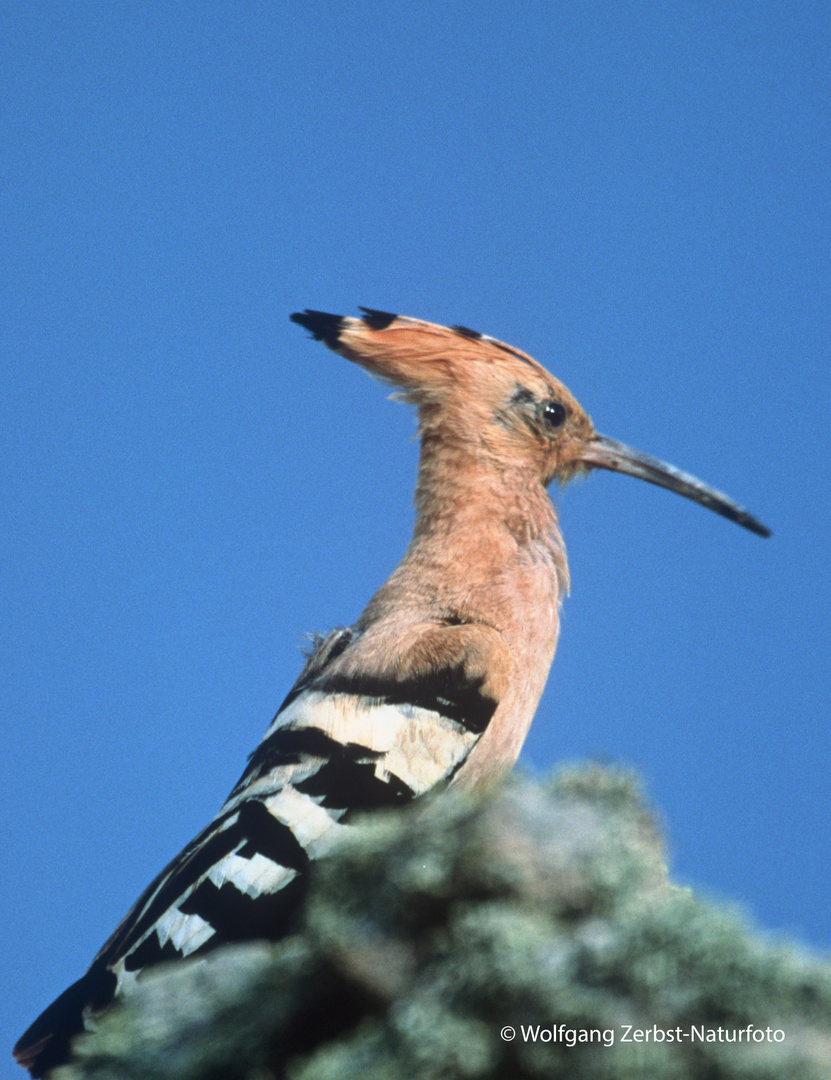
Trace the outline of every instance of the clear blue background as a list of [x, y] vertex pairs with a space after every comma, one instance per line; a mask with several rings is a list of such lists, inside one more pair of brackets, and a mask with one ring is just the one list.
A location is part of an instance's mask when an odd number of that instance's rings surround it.
[[430, 2], [44, 3], [6, 3], [0, 15], [2, 442], [3, 792], [0, 1039], [5, 1047], [85, 966], [143, 887], [218, 808], [297, 672], [305, 633], [352, 621], [403, 552], [412, 525], [413, 417], [362, 372], [309, 340], [287, 315], [305, 306], [352, 314], [360, 304], [477, 328], [531, 352], [567, 384], [604, 432], [692, 471], [742, 501], [775, 531], [766, 542], [684, 500], [632, 479], [601, 473], [556, 495], [574, 578], [552, 676], [521, 761], [531, 771], [590, 756], [631, 764], [642, 773], [668, 833], [675, 877], [744, 906], [762, 926], [826, 949], [831, 941], [828, 807], [829, 693], [829, 17], [827, 3]]

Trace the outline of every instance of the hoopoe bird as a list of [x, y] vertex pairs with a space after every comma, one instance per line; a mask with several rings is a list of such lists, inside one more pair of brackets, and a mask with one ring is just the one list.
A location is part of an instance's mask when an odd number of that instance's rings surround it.
[[129, 989], [143, 967], [197, 955], [226, 942], [259, 938], [277, 940], [290, 932], [305, 889], [308, 863], [331, 852], [355, 813], [398, 806], [450, 784], [479, 785], [492, 781], [515, 763], [546, 683], [558, 636], [558, 610], [569, 585], [565, 548], [547, 486], [597, 467], [629, 474], [680, 493], [763, 537], [770, 531], [730, 499], [691, 476], [596, 432], [590, 419], [567, 389], [527, 354], [464, 327], [449, 328], [369, 309], [358, 319], [309, 310], [290, 316], [318, 340], [397, 389], [397, 396], [417, 407], [420, 446], [413, 536], [401, 562], [355, 623], [316, 640], [313, 652], [218, 815], [151, 883], [92, 962], [91, 968], [34, 1022], [15, 1046], [15, 1058], [37, 1078], [68, 1058], [72, 1036], [95, 1025], [96, 1015]]

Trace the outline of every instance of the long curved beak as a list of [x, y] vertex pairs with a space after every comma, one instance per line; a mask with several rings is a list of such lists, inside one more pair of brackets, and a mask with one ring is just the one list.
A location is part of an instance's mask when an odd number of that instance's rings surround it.
[[769, 537], [772, 532], [747, 511], [723, 494], [692, 476], [672, 466], [608, 437], [595, 435], [586, 445], [580, 459], [588, 465], [627, 474], [650, 482], [686, 497], [731, 520], [762, 537]]

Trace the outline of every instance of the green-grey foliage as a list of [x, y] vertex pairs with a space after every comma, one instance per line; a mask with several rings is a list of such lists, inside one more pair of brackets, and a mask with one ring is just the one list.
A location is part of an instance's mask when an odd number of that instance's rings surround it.
[[548, 786], [517, 778], [483, 797], [451, 793], [403, 812], [368, 818], [337, 854], [317, 864], [299, 933], [277, 945], [255, 944], [220, 948], [206, 958], [147, 973], [126, 1003], [105, 1015], [97, 1033], [79, 1039], [73, 1064], [55, 1072], [55, 1080], [338, 1080], [538, 1080], [740, 1080], [817, 1080], [831, 1077], [831, 967], [791, 945], [766, 940], [738, 915], [667, 881], [660, 836], [631, 775], [591, 767], [563, 771]]

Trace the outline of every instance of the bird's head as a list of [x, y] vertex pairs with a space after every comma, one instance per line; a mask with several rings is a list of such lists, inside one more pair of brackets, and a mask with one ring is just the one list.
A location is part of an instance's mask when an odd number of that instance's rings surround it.
[[363, 318], [351, 318], [310, 310], [290, 316], [333, 350], [362, 366], [376, 377], [398, 388], [398, 395], [418, 407], [422, 439], [440, 438], [448, 445], [455, 443], [503, 468], [531, 468], [546, 486], [554, 480], [563, 483], [595, 467], [633, 475], [681, 494], [765, 537], [770, 531], [731, 499], [686, 473], [596, 432], [591, 420], [567, 388], [529, 356], [508, 345], [464, 327], [450, 328], [362, 307]]

